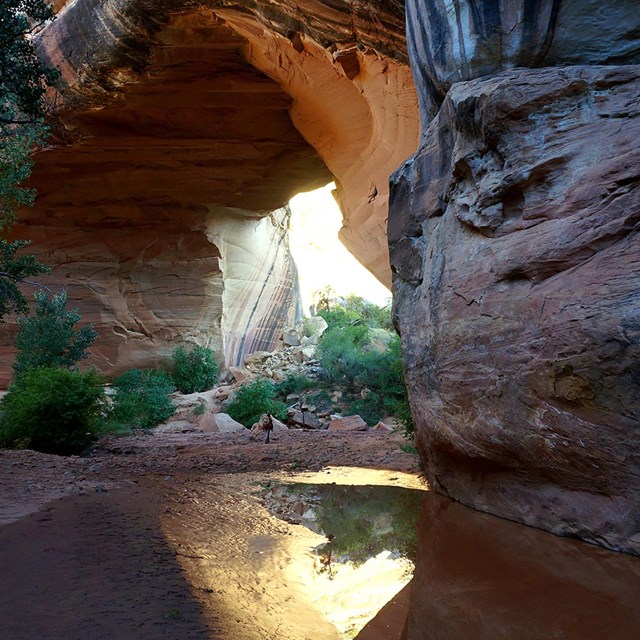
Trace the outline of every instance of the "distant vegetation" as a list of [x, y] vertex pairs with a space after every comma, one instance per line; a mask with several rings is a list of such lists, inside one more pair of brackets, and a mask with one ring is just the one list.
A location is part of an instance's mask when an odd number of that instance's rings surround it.
[[244, 386], [239, 389], [234, 399], [225, 410], [233, 419], [249, 428], [260, 419], [262, 414], [270, 414], [277, 419], [285, 420], [287, 416], [287, 408], [284, 402], [276, 399], [276, 387], [270, 380], [261, 379]]
[[219, 372], [219, 367], [211, 350], [199, 345], [194, 345], [188, 353], [182, 345], [175, 349], [172, 355], [173, 365], [173, 381], [180, 392], [186, 394], [205, 391], [213, 387], [218, 378]]
[[341, 302], [328, 303], [317, 312], [327, 321], [329, 327], [319, 340], [318, 355], [323, 371], [323, 379], [327, 384], [340, 385], [353, 396], [350, 412], [360, 414], [368, 424], [374, 424], [386, 415], [391, 415], [400, 421], [407, 435], [413, 435], [413, 425], [405, 386], [400, 338], [391, 331], [391, 313], [354, 295]]

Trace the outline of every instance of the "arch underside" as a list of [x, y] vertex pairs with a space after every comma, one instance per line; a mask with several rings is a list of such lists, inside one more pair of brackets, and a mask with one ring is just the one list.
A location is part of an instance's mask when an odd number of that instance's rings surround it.
[[[211, 345], [228, 364], [240, 364], [245, 353], [276, 347], [281, 329], [300, 315], [297, 278], [283, 224], [288, 219], [285, 207], [293, 195], [337, 181], [337, 197], [346, 217], [342, 237], [349, 249], [384, 282], [390, 283], [385, 234], [388, 174], [416, 147], [418, 124], [415, 92], [405, 63], [357, 42], [352, 15], [327, 7], [326, 33], [293, 31], [295, 25], [285, 11], [276, 18], [217, 3], [160, 2], [97, 2], [79, 0], [59, 6], [58, 17], [37, 36], [40, 53], [62, 72], [53, 124], [53, 145], [38, 154], [32, 180], [39, 194], [36, 208], [22, 213], [13, 233], [32, 239], [35, 253], [54, 270], [49, 282], [68, 289], [70, 299], [100, 332], [93, 358], [98, 367], [110, 372], [157, 364], [179, 343], [191, 341]], [[391, 29], [372, 20], [360, 26], [365, 42], [372, 29]], [[403, 42], [398, 16], [391, 20], [397, 43]], [[2, 349], [9, 358], [12, 336], [7, 335]]]

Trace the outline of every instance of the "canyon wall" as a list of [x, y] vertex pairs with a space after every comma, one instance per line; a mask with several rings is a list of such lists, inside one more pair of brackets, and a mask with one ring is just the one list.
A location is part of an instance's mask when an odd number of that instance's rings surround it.
[[[299, 313], [294, 267], [280, 231], [285, 220], [279, 212], [295, 194], [335, 182], [344, 217], [343, 239], [356, 256], [384, 282], [390, 284], [386, 230], [389, 174], [416, 148], [419, 130], [416, 96], [408, 64], [403, 31], [404, 5], [396, 1], [356, 7], [347, 2], [192, 2], [188, 0], [58, 0], [56, 18], [35, 36], [41, 56], [62, 72], [57, 90], [49, 96], [54, 108], [51, 147], [38, 153], [31, 184], [39, 191], [35, 209], [21, 213], [14, 235], [34, 239], [33, 251], [55, 270], [46, 283], [54, 287], [66, 286], [85, 320], [95, 322], [99, 335], [91, 361], [111, 375], [132, 366], [159, 364], [177, 344], [187, 341], [210, 345], [226, 363], [237, 363], [247, 351], [277, 347], [279, 331]], [[12, 327], [5, 327], [0, 346], [2, 362], [11, 361]], [[4, 366], [0, 383], [7, 383], [11, 370]]]
[[515, 2], [416, 2], [407, 2], [409, 49], [420, 95], [423, 128], [419, 150], [393, 176], [389, 232], [395, 299], [395, 320], [403, 340], [410, 398], [416, 422], [417, 440], [432, 487], [470, 506], [564, 535], [573, 535], [616, 549], [640, 553], [640, 246], [637, 233], [640, 223], [640, 15], [634, 2]]

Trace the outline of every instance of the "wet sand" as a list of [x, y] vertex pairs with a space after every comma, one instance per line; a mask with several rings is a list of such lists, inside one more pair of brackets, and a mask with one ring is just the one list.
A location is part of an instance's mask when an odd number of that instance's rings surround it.
[[0, 572], [2, 587], [0, 606], [0, 628], [6, 640], [107, 640], [134, 638], [141, 640], [172, 638], [183, 640], [201, 640], [224, 637], [217, 634], [215, 620], [210, 615], [205, 618], [203, 608], [196, 599], [161, 531], [158, 515], [158, 499], [149, 491], [135, 487], [106, 493], [64, 498], [49, 505], [42, 511], [0, 528]]
[[402, 440], [379, 434], [292, 434], [279, 435], [276, 443], [266, 447], [249, 433], [233, 436], [129, 438], [102, 443], [92, 458], [61, 458], [28, 452], [0, 452], [0, 524], [0, 626], [2, 640], [244, 640], [338, 640], [338, 633], [310, 599], [295, 563], [304, 562], [318, 535], [272, 517], [262, 505], [260, 496], [263, 483], [286, 480], [305, 468], [317, 472], [330, 461], [401, 471], [416, 471], [416, 458], [399, 450]]

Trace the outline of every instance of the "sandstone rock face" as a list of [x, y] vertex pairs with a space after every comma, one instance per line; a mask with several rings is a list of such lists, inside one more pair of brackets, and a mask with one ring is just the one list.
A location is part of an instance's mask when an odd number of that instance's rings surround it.
[[282, 327], [297, 322], [301, 316], [301, 307], [296, 268], [289, 250], [288, 240], [289, 210], [285, 208], [274, 212], [268, 218], [239, 218], [236, 212], [226, 216], [217, 211], [209, 220], [208, 236], [212, 243], [221, 249], [222, 255], [221, 267], [224, 279], [221, 326], [224, 343], [224, 361], [232, 365], [242, 365], [246, 354], [273, 350], [278, 346]]
[[563, 534], [574, 535], [618, 549], [640, 552], [640, 383], [637, 364], [640, 356], [640, 246], [637, 233], [640, 223], [640, 99], [640, 67], [583, 67], [508, 70], [492, 78], [455, 83], [424, 134], [420, 150], [395, 176], [390, 234], [392, 268], [395, 272], [396, 320], [403, 337], [412, 406], [417, 422], [418, 445], [435, 488], [471, 506]]
[[421, 103], [423, 117], [427, 122], [434, 115], [452, 84], [492, 74], [515, 67], [532, 67], [574, 64], [623, 64], [640, 63], [640, 14], [635, 0], [617, 0], [604, 6], [599, 0], [464, 0], [452, 3], [445, 0], [406, 0], [408, 47]]
[[[282, 232], [281, 210], [294, 194], [337, 180], [337, 195], [345, 215], [344, 242], [384, 282], [390, 282], [385, 227], [389, 174], [416, 146], [419, 126], [416, 98], [404, 44], [402, 2], [388, 0], [371, 9], [344, 2], [213, 2], [113, 0], [57, 0], [57, 18], [36, 36], [41, 55], [61, 71], [53, 146], [38, 154], [32, 182], [40, 194], [34, 211], [25, 212], [15, 230], [16, 236], [35, 237], [34, 251], [53, 268], [52, 286], [64, 284], [86, 320], [95, 322], [99, 333], [93, 362], [109, 372], [160, 363], [177, 344], [188, 341], [209, 345], [229, 364], [241, 362], [244, 354], [256, 349], [272, 349], [283, 327], [297, 320], [295, 272]], [[11, 335], [5, 330], [0, 348], [3, 361], [11, 360]]]

